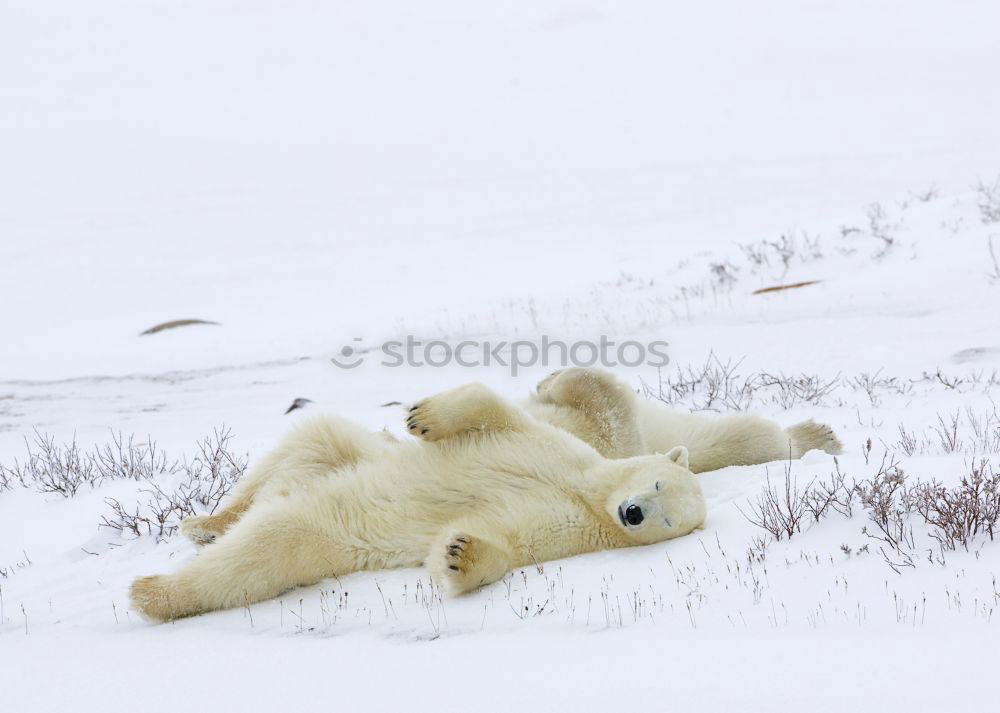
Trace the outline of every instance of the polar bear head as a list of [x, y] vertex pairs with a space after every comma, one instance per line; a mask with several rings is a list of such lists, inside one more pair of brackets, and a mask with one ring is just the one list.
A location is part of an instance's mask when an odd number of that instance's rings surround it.
[[677, 446], [665, 455], [643, 456], [617, 461], [624, 470], [623, 477], [607, 499], [605, 506], [614, 521], [635, 544], [650, 544], [685, 535], [703, 524], [706, 514], [706, 504], [700, 484], [688, 467], [688, 450], [683, 446]]

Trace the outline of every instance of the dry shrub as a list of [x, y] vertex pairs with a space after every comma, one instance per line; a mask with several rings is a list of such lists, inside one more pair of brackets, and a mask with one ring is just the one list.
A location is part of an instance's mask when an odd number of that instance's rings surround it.
[[11, 467], [0, 465], [0, 491], [16, 487], [33, 488], [42, 493], [57, 493], [67, 498], [74, 497], [83, 486], [96, 487], [107, 481], [133, 481], [143, 483], [140, 500], [128, 505], [115, 498], [105, 498], [112, 512], [102, 517], [100, 526], [136, 536], [147, 535], [166, 537], [175, 533], [181, 519], [192, 514], [214, 511], [223, 497], [231, 491], [247, 467], [247, 456], [233, 454], [231, 431], [223, 426], [197, 444], [195, 456], [191, 460], [173, 461], [151, 440], [138, 443], [132, 435], [125, 439], [121, 434], [113, 434], [110, 442], [88, 451], [81, 449], [75, 440], [60, 445], [50, 436], [36, 431], [32, 440], [26, 440], [27, 457], [23, 462], [15, 460]]
[[930, 536], [937, 540], [944, 549], [954, 550], [960, 545], [967, 550], [971, 541], [982, 532], [993, 541], [1000, 516], [1000, 473], [995, 472], [985, 459], [981, 459], [978, 464], [972, 463], [970, 474], [962, 479], [958, 486], [949, 489], [935, 481], [928, 483], [917, 483], [915, 495], [915, 507], [926, 523], [932, 527]]
[[981, 220], [985, 224], [1000, 222], [1000, 175], [991, 185], [981, 180], [973, 187], [976, 193], [976, 200], [980, 213]]
[[[816, 523], [832, 512], [851, 519], [855, 500], [860, 504], [868, 521], [862, 530], [863, 534], [884, 544], [880, 549], [887, 564], [899, 573], [901, 567], [914, 567], [918, 555], [913, 524], [924, 526], [927, 535], [938, 543], [941, 553], [962, 548], [969, 550], [979, 535], [995, 540], [1000, 520], [1000, 476], [985, 458], [973, 463], [968, 474], [952, 489], [935, 480], [909, 482], [897, 461], [886, 454], [876, 473], [866, 480], [849, 482], [837, 463], [836, 472], [825, 480], [815, 479], [801, 490], [786, 465], [784, 486], [774, 487], [769, 479], [759, 495], [741, 512], [748, 521], [767, 532], [777, 541], [802, 532], [804, 525]], [[762, 554], [766, 547], [758, 546]]]
[[868, 518], [876, 527], [879, 532], [870, 532], [866, 526], [862, 532], [891, 546], [898, 553], [902, 553], [904, 547], [912, 549], [914, 545], [913, 532], [908, 522], [909, 516], [914, 510], [914, 499], [912, 489], [907, 486], [904, 473], [898, 466], [896, 461], [883, 456], [879, 469], [873, 477], [860, 482], [855, 486], [856, 492]]
[[246, 457], [233, 456], [230, 448], [231, 432], [222, 428], [199, 443], [197, 455], [190, 461], [176, 466], [172, 474], [181, 476], [180, 483], [170, 491], [151, 481], [141, 492], [146, 496], [145, 500], [128, 507], [115, 498], [105, 498], [112, 511], [111, 516], [103, 516], [100, 526], [136, 536], [149, 535], [168, 537], [175, 534], [182, 518], [202, 512], [213, 513], [219, 503], [233, 488], [247, 467]]
[[791, 538], [796, 532], [801, 532], [802, 522], [806, 514], [810, 511], [806, 494], [810, 490], [811, 484], [804, 491], [799, 490], [797, 482], [790, 474], [790, 466], [786, 465], [783, 486], [780, 491], [772, 485], [769, 476], [764, 489], [753, 502], [748, 501], [748, 512], [740, 511], [748, 521], [770, 533], [777, 541], [784, 537]]
[[90, 451], [81, 450], [75, 438], [68, 443], [58, 444], [53, 437], [36, 431], [32, 440], [25, 439], [27, 456], [23, 463], [15, 460], [12, 467], [0, 464], [0, 489], [10, 489], [16, 485], [35, 488], [42, 493], [57, 493], [65, 497], [73, 497], [84, 484], [93, 487], [109, 480], [146, 480], [174, 471], [177, 463], [171, 463], [153, 441], [137, 442], [131, 434], [126, 440], [121, 433], [112, 433], [112, 441]]

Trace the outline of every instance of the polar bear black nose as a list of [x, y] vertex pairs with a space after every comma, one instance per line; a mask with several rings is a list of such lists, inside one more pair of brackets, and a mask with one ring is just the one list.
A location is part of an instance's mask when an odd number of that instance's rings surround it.
[[644, 517], [643, 513], [640, 507], [634, 504], [627, 507], [624, 516], [625, 521], [630, 525], [638, 525], [643, 521]]

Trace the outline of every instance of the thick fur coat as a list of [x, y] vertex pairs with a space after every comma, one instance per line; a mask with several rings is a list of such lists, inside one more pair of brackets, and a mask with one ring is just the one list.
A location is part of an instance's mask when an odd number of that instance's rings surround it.
[[835, 452], [840, 446], [828, 428], [807, 422], [786, 430], [752, 415], [713, 419], [675, 413], [640, 402], [632, 391], [605, 372], [573, 368], [549, 376], [523, 408], [510, 404], [479, 384], [471, 384], [421, 401], [408, 410], [407, 427], [420, 440], [401, 442], [334, 417], [316, 418], [297, 427], [243, 479], [223, 510], [210, 516], [187, 518], [181, 531], [206, 547], [175, 573], [136, 579], [131, 589], [132, 605], [152, 620], [167, 620], [266, 600], [288, 589], [356, 571], [425, 565], [438, 583], [457, 595], [501, 579], [510, 569], [592, 551], [654, 543], [687, 534], [704, 522], [705, 500], [693, 471], [794, 457], [813, 447]]

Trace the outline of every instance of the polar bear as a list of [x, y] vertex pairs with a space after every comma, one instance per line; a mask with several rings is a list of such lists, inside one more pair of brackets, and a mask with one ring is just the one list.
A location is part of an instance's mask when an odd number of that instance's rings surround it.
[[733, 465], [749, 465], [800, 457], [809, 450], [818, 449], [834, 455], [842, 453], [842, 445], [830, 427], [808, 420], [784, 429], [772, 422], [750, 414], [735, 414], [714, 418], [671, 410], [658, 403], [639, 399], [634, 391], [607, 372], [591, 368], [570, 368], [554, 373], [538, 384], [535, 395], [525, 404], [526, 410], [537, 418], [568, 431], [589, 444], [607, 458], [621, 458], [654, 453], [665, 453], [677, 445], [683, 445], [688, 449], [691, 472], [699, 473]]
[[474, 383], [421, 401], [410, 409], [406, 425], [420, 440], [397, 443], [338, 418], [321, 418], [298, 427], [244, 479], [225, 510], [214, 516], [186, 519], [181, 527], [188, 536], [209, 545], [175, 573], [136, 579], [131, 588], [132, 605], [150, 619], [163, 621], [266, 600], [290, 588], [357, 571], [425, 565], [439, 584], [451, 594], [461, 594], [501, 579], [510, 569], [592, 551], [655, 543], [684, 535], [702, 525], [707, 511], [703, 492], [689, 468], [688, 451], [682, 444], [662, 454], [610, 459], [568, 431], [539, 419]]

